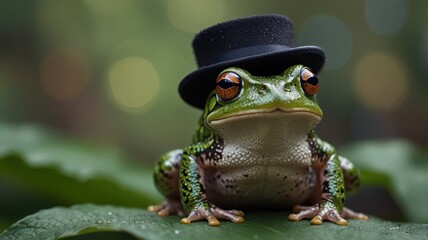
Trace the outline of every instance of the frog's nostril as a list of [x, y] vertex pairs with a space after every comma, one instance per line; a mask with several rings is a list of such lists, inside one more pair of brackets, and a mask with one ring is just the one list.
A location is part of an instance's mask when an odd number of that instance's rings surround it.
[[266, 85], [262, 85], [259, 87], [259, 91], [265, 93], [267, 90], [267, 86]]

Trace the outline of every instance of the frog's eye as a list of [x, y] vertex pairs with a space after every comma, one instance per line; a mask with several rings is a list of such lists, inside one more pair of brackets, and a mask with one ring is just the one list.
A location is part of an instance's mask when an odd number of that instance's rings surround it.
[[313, 96], [316, 94], [319, 88], [318, 79], [309, 69], [305, 68], [301, 70], [300, 76], [300, 80], [303, 91], [308, 95]]
[[216, 93], [219, 98], [224, 101], [228, 101], [232, 100], [238, 96], [241, 90], [242, 86], [242, 81], [240, 77], [236, 73], [232, 72], [226, 72], [221, 74], [217, 77], [216, 84]]

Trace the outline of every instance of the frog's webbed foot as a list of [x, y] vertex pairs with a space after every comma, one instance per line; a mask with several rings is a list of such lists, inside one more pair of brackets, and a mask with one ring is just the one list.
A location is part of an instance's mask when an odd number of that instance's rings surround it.
[[292, 221], [299, 221], [302, 219], [311, 219], [311, 224], [319, 225], [323, 223], [323, 220], [331, 221], [341, 226], [346, 226], [348, 223], [341, 215], [334, 204], [330, 202], [326, 201], [319, 205], [317, 204], [313, 206], [304, 206], [296, 205], [293, 209], [294, 214], [290, 214], [288, 218]]
[[240, 223], [244, 222], [244, 217], [243, 219], [244, 213], [239, 210], [224, 210], [217, 207], [213, 205], [208, 209], [204, 207], [195, 207], [186, 218], [181, 219], [180, 223], [185, 224], [190, 224], [191, 222], [206, 219], [210, 226], [216, 226], [220, 225], [219, 219], [229, 220], [234, 223]]
[[166, 216], [176, 214], [181, 216], [185, 216], [185, 212], [184, 211], [181, 203], [180, 200], [167, 198], [164, 202], [158, 205], [152, 205], [147, 208], [148, 211], [151, 212], [157, 213], [157, 215], [162, 216]]
[[348, 208], [344, 207], [342, 213], [341, 212], [341, 217], [348, 219], [368, 220], [368, 216], [362, 213], [358, 213]]

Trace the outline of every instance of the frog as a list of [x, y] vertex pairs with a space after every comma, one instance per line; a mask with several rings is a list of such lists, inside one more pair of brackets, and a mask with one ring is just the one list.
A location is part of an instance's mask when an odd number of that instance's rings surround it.
[[229, 67], [220, 72], [215, 82], [215, 87], [208, 96], [190, 146], [163, 154], [155, 167], [154, 180], [156, 186], [166, 199], [162, 204], [149, 206], [148, 211], [156, 213], [161, 216], [176, 214], [183, 216], [180, 223], [187, 224], [200, 220], [206, 220], [210, 226], [218, 226], [221, 220], [227, 220], [237, 224], [244, 222], [244, 210], [292, 210], [288, 217], [291, 222], [310, 218], [311, 224], [320, 225], [326, 220], [342, 226], [348, 224], [347, 219], [367, 220], [368, 216], [344, 207], [345, 193], [355, 190], [359, 183], [359, 171], [350, 160], [338, 154], [332, 145], [320, 139], [315, 132], [315, 128], [322, 119], [323, 112], [317, 102], [316, 97], [319, 87], [318, 77], [306, 65], [298, 64], [286, 68], [282, 73], [271, 75], [253, 75], [247, 70], [237, 67]]

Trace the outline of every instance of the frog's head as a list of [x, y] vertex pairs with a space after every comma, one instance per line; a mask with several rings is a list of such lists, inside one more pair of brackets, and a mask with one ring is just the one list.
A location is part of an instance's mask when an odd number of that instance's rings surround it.
[[217, 131], [219, 127], [229, 123], [238, 123], [242, 120], [253, 118], [263, 119], [267, 119], [273, 116], [277, 119], [285, 119], [290, 117], [299, 121], [309, 123], [312, 128], [321, 120], [323, 113], [316, 101], [315, 95], [318, 89], [318, 79], [308, 68], [302, 65], [297, 65], [287, 68], [281, 75], [265, 76], [254, 76], [242, 69], [234, 67], [226, 69], [219, 74], [216, 83], [216, 89], [209, 96], [205, 109], [205, 113], [206, 125]]

